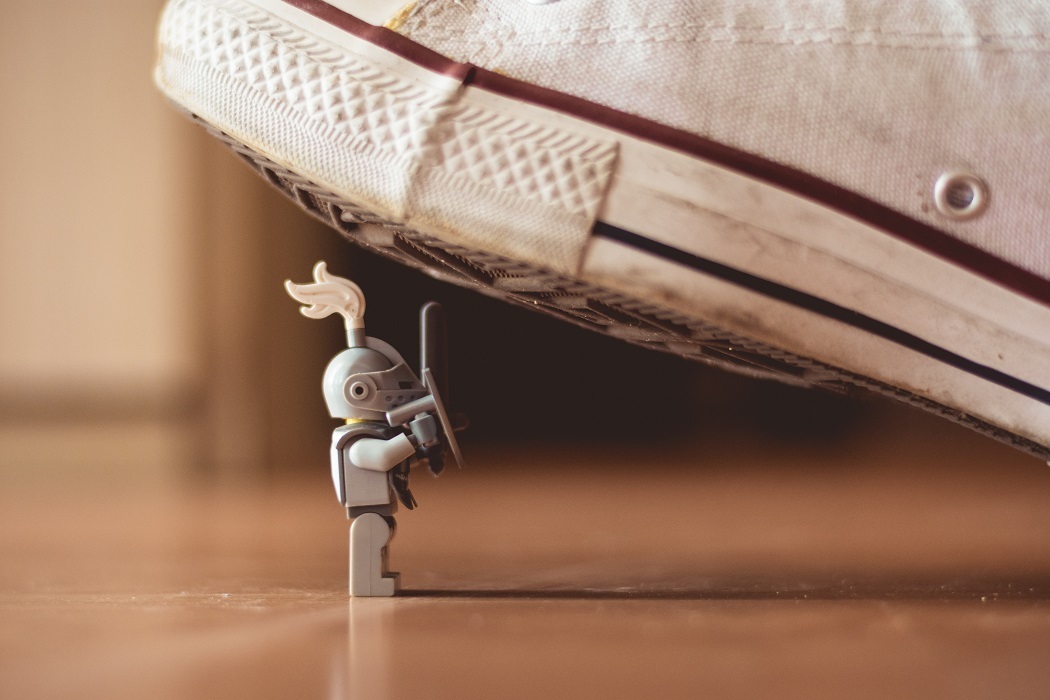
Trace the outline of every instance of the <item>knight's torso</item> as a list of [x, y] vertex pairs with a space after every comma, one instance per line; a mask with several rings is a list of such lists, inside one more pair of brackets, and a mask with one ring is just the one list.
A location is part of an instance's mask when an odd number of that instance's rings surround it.
[[381, 505], [393, 503], [394, 497], [387, 473], [361, 468], [354, 465], [349, 456], [350, 448], [356, 440], [366, 437], [386, 440], [395, 436], [397, 431], [382, 423], [369, 421], [341, 425], [333, 431], [331, 454], [333, 484], [340, 502], [346, 507]]

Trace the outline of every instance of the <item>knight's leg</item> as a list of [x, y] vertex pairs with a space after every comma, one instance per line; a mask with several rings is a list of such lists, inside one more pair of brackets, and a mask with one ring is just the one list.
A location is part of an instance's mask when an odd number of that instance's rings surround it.
[[353, 520], [350, 530], [350, 574], [349, 591], [351, 596], [392, 596], [397, 592], [399, 583], [397, 574], [391, 574], [387, 568], [387, 545], [392, 536], [392, 529], [385, 518], [377, 513], [363, 513]]

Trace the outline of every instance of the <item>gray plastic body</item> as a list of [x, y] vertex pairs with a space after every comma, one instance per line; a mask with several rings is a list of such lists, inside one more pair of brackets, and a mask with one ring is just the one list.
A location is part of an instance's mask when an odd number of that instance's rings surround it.
[[409, 510], [416, 504], [408, 488], [408, 463], [414, 456], [426, 461], [435, 475], [443, 466], [442, 436], [461, 468], [462, 459], [442, 397], [446, 389], [446, 350], [444, 312], [437, 303], [427, 303], [421, 311], [421, 382], [397, 350], [383, 341], [367, 336], [364, 327], [365, 298], [360, 288], [351, 281], [328, 273], [324, 261], [314, 266], [314, 282], [305, 284], [284, 283], [290, 296], [303, 304], [301, 313], [310, 318], [322, 318], [336, 313], [344, 317], [348, 347], [328, 362], [323, 379], [323, 393], [330, 415], [348, 421], [333, 432], [331, 448], [331, 473], [337, 497], [353, 520], [350, 530], [350, 594], [354, 596], [391, 596], [398, 590], [398, 575], [388, 572], [388, 544], [394, 533], [398, 496]]
[[415, 450], [406, 436], [382, 424], [371, 422], [364, 422], [342, 426], [333, 431], [331, 454], [331, 467], [333, 483], [340, 503], [347, 508], [388, 505], [396, 503], [387, 475], [388, 471], [412, 456]]
[[364, 596], [375, 597], [396, 595], [400, 586], [399, 575], [389, 571], [388, 556], [388, 545], [393, 535], [393, 529], [385, 518], [377, 513], [365, 513], [355, 518], [350, 527], [350, 536], [349, 557], [350, 563], [349, 592], [351, 596]]
[[[333, 477], [338, 473], [342, 483], [341, 502], [354, 517], [350, 527], [349, 566], [349, 594], [358, 597], [394, 596], [400, 588], [399, 574], [389, 572], [389, 545], [394, 533], [392, 514], [397, 511], [397, 502], [387, 474], [391, 469], [411, 457], [416, 450], [407, 436], [381, 424], [371, 423], [356, 423], [335, 430], [333, 437]], [[336, 487], [340, 493], [340, 484], [338, 479]]]

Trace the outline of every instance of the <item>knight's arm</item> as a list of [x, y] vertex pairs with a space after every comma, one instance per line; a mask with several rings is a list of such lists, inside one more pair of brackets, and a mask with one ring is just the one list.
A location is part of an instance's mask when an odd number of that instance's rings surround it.
[[351, 445], [348, 456], [353, 464], [358, 467], [371, 470], [384, 472], [388, 471], [414, 454], [416, 449], [409, 437], [403, 433], [387, 440], [365, 437], [357, 440]]

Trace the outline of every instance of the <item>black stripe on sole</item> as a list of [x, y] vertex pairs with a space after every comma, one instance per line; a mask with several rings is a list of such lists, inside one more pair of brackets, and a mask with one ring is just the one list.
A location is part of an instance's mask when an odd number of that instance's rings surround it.
[[971, 360], [886, 323], [809, 294], [698, 256], [627, 230], [599, 221], [593, 227], [594, 234], [720, 279], [743, 288], [829, 318], [874, 335], [1044, 404], [1050, 406], [1050, 391], [1037, 386], [995, 369]]

